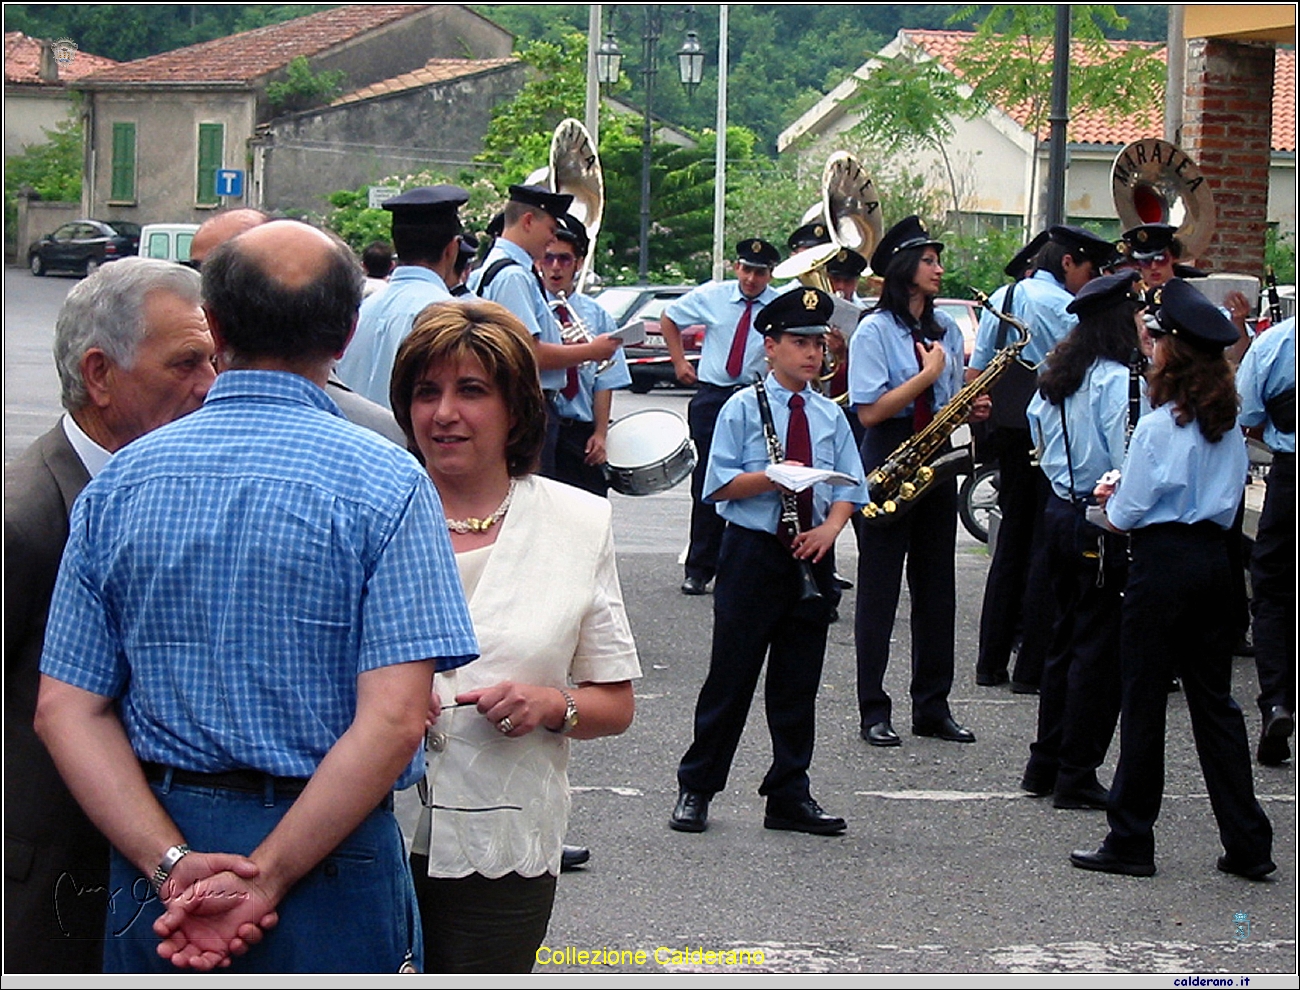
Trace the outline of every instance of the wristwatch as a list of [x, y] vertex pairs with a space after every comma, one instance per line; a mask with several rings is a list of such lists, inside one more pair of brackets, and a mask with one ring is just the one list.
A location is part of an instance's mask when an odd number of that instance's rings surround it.
[[191, 848], [183, 843], [178, 845], [174, 845], [167, 849], [152, 875], [150, 882], [155, 892], [159, 892], [171, 873], [182, 858], [191, 852]]
[[563, 689], [558, 689], [563, 696], [566, 704], [564, 718], [561, 727], [553, 731], [558, 734], [565, 735], [571, 732], [578, 725], [578, 711], [575, 700], [569, 692]]

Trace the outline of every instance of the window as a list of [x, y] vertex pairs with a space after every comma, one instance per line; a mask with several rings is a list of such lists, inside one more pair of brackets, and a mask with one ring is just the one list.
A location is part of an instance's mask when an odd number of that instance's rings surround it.
[[221, 202], [216, 189], [217, 173], [223, 166], [224, 125], [217, 123], [200, 123], [198, 134], [198, 156], [196, 204], [202, 206], [216, 206]]
[[112, 126], [112, 152], [110, 201], [118, 203], [134, 203], [136, 199], [136, 125], [132, 122], [115, 122]]

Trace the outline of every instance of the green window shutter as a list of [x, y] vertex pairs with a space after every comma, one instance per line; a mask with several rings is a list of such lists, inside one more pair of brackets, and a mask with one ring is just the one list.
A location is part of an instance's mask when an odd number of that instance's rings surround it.
[[112, 125], [112, 155], [110, 200], [117, 202], [134, 202], [136, 197], [135, 188], [136, 148], [136, 124], [129, 122], [117, 122]]
[[200, 205], [217, 205], [220, 200], [216, 192], [216, 174], [223, 164], [224, 124], [200, 123], [198, 139], [198, 161], [196, 203]]

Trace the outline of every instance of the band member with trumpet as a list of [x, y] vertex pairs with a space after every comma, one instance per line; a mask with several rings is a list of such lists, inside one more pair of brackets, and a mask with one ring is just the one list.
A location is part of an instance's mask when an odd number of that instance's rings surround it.
[[1133, 433], [1117, 486], [1108, 479], [1094, 489], [1111, 528], [1130, 533], [1131, 559], [1122, 610], [1120, 752], [1107, 807], [1109, 833], [1096, 851], [1075, 850], [1069, 858], [1076, 868], [1130, 876], [1146, 877], [1156, 873], [1154, 828], [1162, 801], [1168, 689], [1173, 676], [1181, 678], [1199, 761], [1225, 853], [1216, 861], [1218, 870], [1257, 881], [1274, 871], [1271, 825], [1255, 796], [1244, 718], [1231, 693], [1232, 657], [1236, 634], [1224, 607], [1233, 579], [1224, 537], [1241, 501], [1247, 466], [1245, 443], [1237, 427], [1237, 397], [1224, 351], [1238, 336], [1230, 321], [1189, 283], [1175, 278], [1152, 294], [1158, 324], [1147, 393], [1154, 409], [1140, 419]]
[[1127, 572], [1127, 540], [1086, 520], [1097, 478], [1122, 466], [1129, 434], [1146, 408], [1139, 353], [1139, 330], [1145, 304], [1133, 288], [1138, 276], [1132, 271], [1095, 279], [1082, 288], [1067, 308], [1080, 319], [1076, 328], [1049, 354], [1027, 412], [1042, 468], [1052, 488], [1044, 512], [1043, 543], [1056, 620], [1041, 682], [1037, 734], [1021, 785], [1034, 796], [1053, 795], [1056, 809], [1106, 809], [1107, 792], [1096, 777], [1114, 732], [1119, 709], [1119, 657], [1120, 613]]
[[[627, 387], [632, 381], [621, 346], [606, 367], [592, 362], [566, 368], [566, 382], [554, 401], [560, 418], [557, 446], [555, 479], [605, 497], [610, 486], [601, 466], [606, 462], [605, 442], [609, 424], [613, 390]], [[573, 215], [565, 214], [539, 265], [548, 300], [562, 328], [582, 330], [588, 338], [617, 332], [612, 317], [590, 297], [574, 291], [575, 277], [590, 249], [586, 229]]]
[[[993, 390], [993, 405], [983, 452], [996, 458], [1000, 472], [998, 503], [1003, 517], [988, 574], [982, 608], [976, 674], [977, 683], [989, 687], [1012, 681], [1014, 690], [1032, 692], [1037, 688], [1050, 636], [1052, 618], [1042, 555], [1034, 552], [1034, 536], [1047, 496], [1047, 484], [1041, 472], [1031, 464], [1031, 439], [1024, 412], [1036, 385], [1035, 369], [1078, 321], [1067, 309], [1075, 294], [1096, 275], [1114, 252], [1113, 244], [1080, 227], [1060, 225], [1051, 227], [1034, 260], [1034, 274], [993, 293], [992, 307], [1019, 319], [1030, 329], [1030, 339], [1018, 361]], [[988, 310], [982, 317], [966, 375], [969, 380], [985, 368], [1007, 340], [1006, 325]], [[1009, 676], [1008, 665], [1019, 628], [1021, 637], [1013, 678]]]
[[603, 361], [613, 356], [621, 342], [604, 334], [585, 344], [565, 345], [558, 324], [547, 302], [533, 263], [541, 261], [574, 197], [534, 185], [511, 185], [501, 231], [482, 265], [469, 278], [470, 290], [481, 297], [501, 304], [521, 321], [533, 336], [548, 414], [547, 437], [541, 456], [541, 474], [547, 478], [555, 476], [555, 453], [560, 419], [554, 401], [566, 382], [566, 368], [590, 361]]
[[[714, 633], [710, 668], [695, 709], [694, 738], [678, 769], [679, 796], [669, 826], [684, 833], [705, 831], [711, 798], [724, 788], [765, 658], [768, 663], [765, 693], [767, 720], [773, 743], [773, 762], [758, 792], [767, 798], [765, 828], [837, 835], [847, 827], [844, 819], [825, 813], [810, 794], [808, 774], [814, 743], [815, 702], [824, 658], [833, 582], [830, 552], [838, 534], [866, 497], [861, 466], [840, 408], [809, 386], [820, 373], [832, 298], [815, 288], [797, 288], [780, 296], [755, 318], [771, 370], [763, 384], [772, 422], [765, 424], [756, 387], [743, 389], [727, 400], [718, 417], [703, 491], [725, 520], [714, 598]], [[855, 485], [835, 488], [820, 483], [795, 497], [797, 524], [784, 526], [781, 490], [765, 473], [775, 446], [792, 462], [838, 471], [857, 479]], [[816, 588], [803, 586], [800, 562], [810, 565]]]
[[397, 255], [397, 266], [390, 275], [387, 288], [365, 299], [359, 312], [357, 328], [335, 370], [340, 380], [357, 393], [389, 410], [389, 382], [396, 353], [412, 329], [414, 319], [427, 305], [452, 299], [449, 286], [455, 284], [454, 268], [460, 248], [461, 222], [457, 211], [469, 200], [468, 191], [453, 185], [414, 188], [385, 202], [382, 207], [392, 215], [392, 242]]
[[[874, 746], [898, 746], [902, 742], [891, 725], [891, 702], [883, 684], [906, 559], [911, 599], [912, 667], [912, 733], [957, 742], [975, 742], [975, 734], [955, 721], [948, 705], [954, 666], [957, 497], [955, 479], [937, 483], [908, 515], [887, 527], [859, 527], [859, 563], [855, 633], [861, 737]], [[869, 474], [915, 432], [921, 430], [962, 387], [964, 352], [962, 333], [951, 318], [934, 308], [943, 272], [940, 256], [943, 244], [931, 238], [916, 216], [910, 216], [888, 230], [871, 256], [871, 269], [885, 279], [880, 300], [859, 326], [850, 343], [850, 398], [866, 431], [861, 448], [863, 466]], [[987, 417], [988, 399], [978, 399], [972, 418]]]
[[[690, 542], [681, 592], [688, 595], [703, 595], [715, 574], [724, 521], [704, 498], [704, 482], [716, 418], [727, 398], [762, 371], [764, 350], [763, 338], [754, 328], [763, 308], [777, 298], [777, 292], [771, 288], [772, 270], [780, 259], [779, 251], [767, 241], [752, 237], [737, 244], [734, 270], [738, 279], [704, 283], [669, 305], [661, 316], [661, 332], [679, 382], [699, 385], [688, 407], [689, 432], [698, 452], [698, 463], [692, 476]], [[705, 326], [698, 371], [686, 360], [680, 329], [696, 324]]]

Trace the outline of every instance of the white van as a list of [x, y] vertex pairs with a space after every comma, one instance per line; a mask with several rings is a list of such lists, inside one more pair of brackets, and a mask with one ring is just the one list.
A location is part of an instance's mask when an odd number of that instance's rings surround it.
[[149, 223], [141, 228], [138, 254], [143, 257], [155, 258], [189, 264], [191, 244], [199, 225], [194, 223]]

